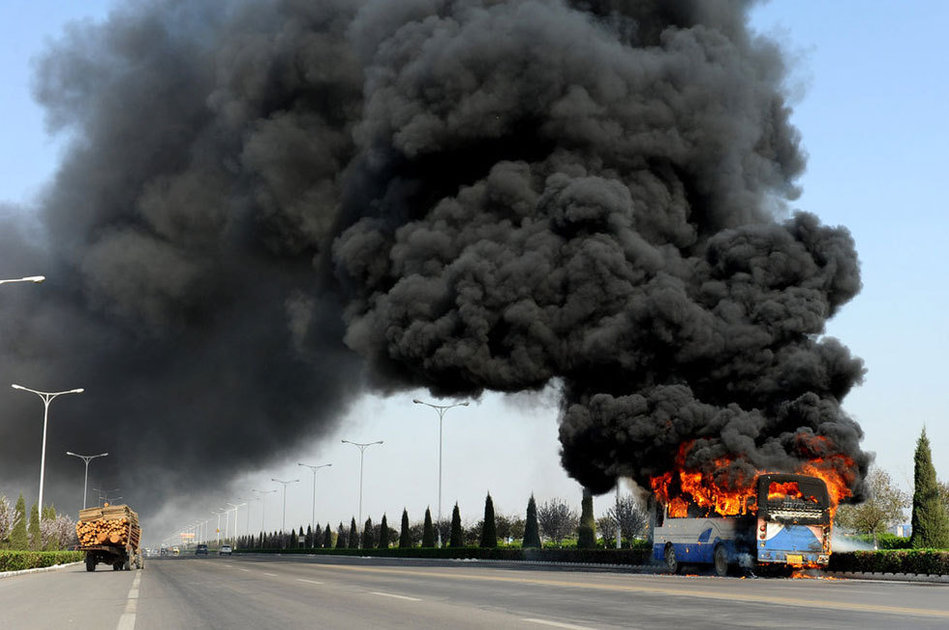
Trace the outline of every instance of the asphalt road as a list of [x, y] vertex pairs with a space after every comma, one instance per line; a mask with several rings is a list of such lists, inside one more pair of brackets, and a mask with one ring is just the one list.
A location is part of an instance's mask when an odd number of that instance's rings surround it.
[[471, 562], [409, 562], [383, 559], [244, 556], [149, 559], [144, 570], [125, 572], [101, 570], [89, 574], [79, 564], [49, 572], [0, 579], [0, 629], [115, 628], [119, 630], [318, 628], [490, 628], [494, 630], [509, 628], [631, 628], [640, 629], [805, 628], [810, 629], [949, 628], [949, 585], [837, 580], [742, 579], [701, 576], [638, 575], [618, 572], [504, 567]]

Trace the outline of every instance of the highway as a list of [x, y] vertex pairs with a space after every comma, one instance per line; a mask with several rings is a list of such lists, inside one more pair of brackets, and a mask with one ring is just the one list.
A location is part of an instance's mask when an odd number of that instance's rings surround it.
[[102, 569], [90, 574], [80, 565], [0, 579], [0, 628], [31, 629], [95, 628], [119, 630], [317, 628], [459, 628], [523, 629], [566, 628], [700, 629], [705, 628], [806, 628], [810, 629], [949, 628], [949, 585], [815, 579], [750, 579], [638, 574], [468, 562], [414, 561], [335, 557], [278, 557], [237, 555], [230, 557], [149, 559], [143, 571], [116, 572]]

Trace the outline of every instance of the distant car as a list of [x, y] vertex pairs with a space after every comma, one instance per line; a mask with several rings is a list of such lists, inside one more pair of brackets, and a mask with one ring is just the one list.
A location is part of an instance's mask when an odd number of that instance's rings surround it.
[[228, 555], [228, 556], [232, 555], [232, 547], [229, 545], [222, 545], [219, 550], [219, 555]]
[[208, 544], [197, 544], [195, 551], [195, 555], [202, 555], [206, 556], [209, 555]]

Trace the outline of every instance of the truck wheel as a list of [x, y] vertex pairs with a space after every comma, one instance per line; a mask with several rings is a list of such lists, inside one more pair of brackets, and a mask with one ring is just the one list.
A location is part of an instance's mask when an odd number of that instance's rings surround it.
[[86, 570], [89, 572], [94, 572], [97, 563], [93, 557], [87, 556], [85, 560]]
[[665, 563], [668, 570], [671, 574], [676, 574], [680, 567], [680, 565], [677, 559], [674, 547], [670, 544], [668, 544], [665, 549], [664, 558]]
[[113, 570], [116, 571], [121, 570], [122, 566], [121, 562], [116, 562], [111, 566], [113, 566]]
[[714, 567], [716, 575], [720, 577], [727, 577], [729, 569], [728, 560], [728, 554], [724, 545], [719, 544], [714, 551]]

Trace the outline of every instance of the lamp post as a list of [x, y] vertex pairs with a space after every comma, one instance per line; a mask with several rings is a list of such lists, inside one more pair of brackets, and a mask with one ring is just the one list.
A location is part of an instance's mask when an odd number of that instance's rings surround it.
[[264, 529], [265, 503], [265, 495], [270, 493], [274, 493], [278, 490], [274, 489], [263, 491], [265, 490], [259, 490], [253, 489], [250, 491], [263, 495], [260, 497], [261, 501], [261, 533], [263, 534], [265, 530]]
[[87, 494], [88, 468], [90, 460], [100, 457], [106, 456], [110, 453], [105, 453], [94, 455], [82, 455], [71, 452], [65, 452], [69, 456], [73, 456], [82, 459], [85, 464], [84, 489], [83, 500], [83, 510], [88, 505], [86, 500]]
[[363, 466], [365, 449], [373, 445], [380, 445], [384, 443], [383, 441], [379, 441], [368, 443], [356, 443], [344, 439], [340, 442], [353, 445], [360, 449], [360, 472], [359, 489], [358, 518], [359, 526], [362, 527], [362, 521], [361, 517], [362, 513], [362, 502], [363, 480]]
[[45, 280], [45, 276], [29, 276], [15, 279], [6, 279], [0, 280], [0, 284], [22, 282], [27, 282], [40, 283]]
[[329, 467], [333, 464], [313, 465], [298, 463], [299, 466], [304, 466], [310, 468], [313, 474], [313, 494], [312, 503], [311, 524], [310, 522], [311, 531], [315, 526], [315, 509], [316, 487], [316, 480], [317, 470], [324, 467]]
[[285, 533], [285, 522], [286, 500], [286, 494], [287, 486], [291, 483], [299, 482], [299, 479], [283, 481], [272, 477], [272, 481], [277, 482], [283, 484], [283, 517], [281, 533]]
[[441, 548], [442, 544], [441, 534], [442, 514], [441, 508], [442, 502], [442, 452], [443, 418], [448, 409], [461, 406], [468, 406], [470, 402], [466, 401], [449, 405], [437, 405], [422, 401], [417, 399], [413, 399], [413, 403], [428, 406], [434, 409], [438, 413], [439, 421], [439, 439], [438, 462], [438, 525], [436, 529], [437, 533], [437, 546]]
[[38, 502], [38, 522], [42, 522], [45, 463], [45, 455], [49, 404], [54, 398], [60, 395], [76, 393], [82, 393], [85, 389], [79, 388], [65, 391], [55, 392], [43, 392], [24, 387], [16, 384], [12, 384], [12, 388], [33, 393], [39, 396], [44, 401], [44, 413], [43, 436], [41, 456], [40, 484]]

